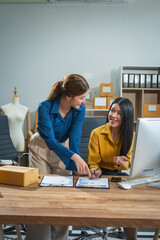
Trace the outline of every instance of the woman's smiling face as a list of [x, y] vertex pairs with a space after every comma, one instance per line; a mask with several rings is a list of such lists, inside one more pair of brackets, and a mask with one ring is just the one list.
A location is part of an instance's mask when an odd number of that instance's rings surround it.
[[75, 108], [76, 108], [76, 109], [80, 107], [82, 103], [85, 103], [85, 99], [88, 93], [88, 91], [87, 91], [83, 94], [78, 96], [72, 97], [70, 97], [70, 105]]
[[116, 127], [120, 128], [122, 124], [121, 110], [119, 105], [116, 103], [114, 104], [113, 104], [110, 110], [108, 115], [108, 119], [110, 126], [116, 128]]

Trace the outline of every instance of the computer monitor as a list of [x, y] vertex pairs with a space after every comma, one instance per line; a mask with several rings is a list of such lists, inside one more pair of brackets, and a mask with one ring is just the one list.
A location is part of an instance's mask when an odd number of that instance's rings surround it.
[[131, 177], [142, 176], [152, 176], [156, 174], [160, 174], [160, 118], [139, 118], [137, 121], [135, 137], [134, 145], [133, 150], [131, 166], [130, 175]]

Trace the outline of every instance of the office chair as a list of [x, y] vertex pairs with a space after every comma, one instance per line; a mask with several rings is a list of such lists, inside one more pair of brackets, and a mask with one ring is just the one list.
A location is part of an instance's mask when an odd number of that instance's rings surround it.
[[[82, 128], [81, 145], [81, 156], [87, 163], [88, 159], [88, 147], [91, 131], [96, 128], [100, 126], [105, 124], [106, 120], [106, 117], [86, 117], [83, 124]], [[90, 226], [85, 227], [84, 225], [81, 230], [81, 236], [78, 238], [76, 239], [91, 239], [97, 237], [102, 237], [102, 239], [106, 239], [106, 228], [88, 227]]]
[[160, 228], [157, 228], [155, 231], [154, 237], [153, 240], [158, 240], [160, 232]]
[[[8, 165], [6, 164], [13, 165], [19, 165], [21, 157], [25, 155], [28, 155], [28, 153], [19, 153], [16, 151], [10, 136], [9, 132], [8, 117], [4, 115], [5, 116], [0, 116], [0, 165]], [[22, 240], [21, 235], [19, 225], [9, 226], [4, 226], [0, 225], [0, 239], [2, 239], [4, 238], [4, 234], [6, 234], [16, 229], [18, 240]], [[25, 231], [25, 226], [21, 224], [21, 228]]]
[[83, 124], [82, 128], [81, 145], [81, 156], [87, 163], [88, 159], [88, 147], [91, 131], [96, 128], [105, 124], [106, 122], [106, 117], [86, 117]]
[[[88, 146], [91, 132], [94, 129], [105, 124], [106, 122], [106, 117], [86, 117], [84, 121], [82, 129], [81, 144], [81, 156], [87, 163], [88, 159]], [[125, 240], [125, 236], [123, 231], [122, 228], [117, 228], [119, 229], [103, 227], [100, 228], [96, 227], [92, 227], [86, 226], [88, 227], [82, 227], [81, 232], [81, 236], [78, 238], [76, 238], [80, 240], [89, 239], [93, 239], [96, 237], [100, 237], [103, 239], [107, 239], [107, 235], [123, 239], [124, 238]]]

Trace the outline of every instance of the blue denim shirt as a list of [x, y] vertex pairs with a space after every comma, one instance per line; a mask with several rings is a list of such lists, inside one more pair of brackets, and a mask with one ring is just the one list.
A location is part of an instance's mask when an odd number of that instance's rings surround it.
[[[71, 160], [72, 155], [76, 153], [80, 155], [80, 146], [83, 122], [85, 117], [85, 104], [83, 103], [78, 109], [72, 108], [65, 118], [62, 118], [59, 112], [60, 97], [54, 100], [50, 99], [45, 100], [40, 103], [38, 107], [38, 126], [37, 130], [40, 135], [45, 141], [49, 149], [54, 151], [64, 163], [66, 165], [66, 169], [70, 170], [77, 171], [76, 165], [73, 160]], [[60, 144], [66, 141], [69, 137], [69, 149]]]

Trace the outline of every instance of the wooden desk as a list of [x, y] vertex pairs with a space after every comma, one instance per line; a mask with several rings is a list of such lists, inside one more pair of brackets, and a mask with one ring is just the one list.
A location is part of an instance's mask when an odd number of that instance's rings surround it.
[[0, 184], [0, 223], [15, 224], [41, 224], [54, 225], [93, 226], [135, 227], [144, 228], [160, 228], [160, 189], [148, 187], [144, 185], [136, 186], [129, 190], [124, 190], [120, 188], [114, 183], [110, 183], [110, 189], [105, 190], [103, 189], [72, 188], [64, 187], [39, 187], [39, 183], [24, 187], [19, 187]]

